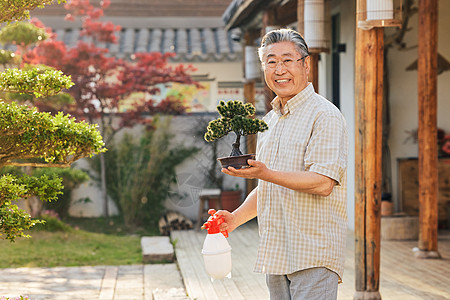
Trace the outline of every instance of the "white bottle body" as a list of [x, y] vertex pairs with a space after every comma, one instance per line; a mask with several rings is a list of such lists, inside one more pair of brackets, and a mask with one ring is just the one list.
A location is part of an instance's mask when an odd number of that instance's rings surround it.
[[231, 248], [228, 242], [221, 232], [216, 234], [207, 234], [203, 246], [202, 252], [206, 270], [209, 275], [214, 279], [222, 279], [230, 275], [232, 267], [231, 256]]

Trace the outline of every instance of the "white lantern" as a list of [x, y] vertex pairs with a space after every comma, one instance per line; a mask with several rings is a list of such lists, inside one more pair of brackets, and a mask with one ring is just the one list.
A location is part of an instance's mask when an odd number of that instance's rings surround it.
[[375, 27], [401, 27], [402, 23], [402, 8], [403, 0], [365, 0], [358, 9], [357, 13], [358, 21], [358, 27], [364, 30], [369, 30]]
[[367, 14], [367, 20], [392, 20], [394, 17], [394, 7], [393, 0], [367, 0], [367, 8], [366, 6]]
[[327, 48], [328, 41], [325, 35], [325, 5], [324, 0], [304, 0], [304, 35], [309, 48], [312, 49], [323, 49]]

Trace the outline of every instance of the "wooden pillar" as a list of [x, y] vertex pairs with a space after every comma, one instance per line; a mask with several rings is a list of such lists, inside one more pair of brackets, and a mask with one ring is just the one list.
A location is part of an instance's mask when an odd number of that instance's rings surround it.
[[304, 0], [298, 0], [297, 3], [297, 31], [302, 34], [303, 37], [304, 33]]
[[[246, 103], [251, 103], [255, 106], [255, 98], [256, 94], [255, 85], [255, 79], [245, 79], [244, 84], [244, 98]], [[254, 40], [258, 37], [260, 33], [256, 31], [246, 31], [244, 35], [244, 40], [245, 46], [255, 46]], [[256, 135], [250, 135], [246, 137], [247, 153], [251, 154], [256, 153]], [[257, 179], [246, 179], [246, 190], [248, 195], [257, 185]], [[244, 68], [244, 73], [245, 75], [246, 59], [247, 59], [244, 54], [244, 62], [243, 60]]]
[[419, 0], [418, 57], [418, 96], [419, 118], [418, 132], [419, 154], [419, 221], [420, 225], [419, 230], [419, 250], [415, 255], [419, 257], [439, 257], [437, 250], [438, 242], [437, 238], [438, 222], [438, 164], [437, 133], [437, 42], [438, 0]]
[[[267, 32], [267, 27], [271, 26], [275, 26], [276, 19], [275, 10], [274, 8], [269, 8], [263, 12], [262, 21], [262, 25], [261, 36], [264, 36]], [[271, 103], [275, 96], [275, 95], [271, 89], [266, 84], [264, 78], [263, 80], [264, 84], [264, 88], [265, 104], [266, 112], [269, 112], [272, 108]]]
[[[369, 30], [363, 30], [357, 27], [356, 32], [355, 67], [355, 121], [356, 125], [355, 140], [355, 277], [355, 291], [354, 299], [382, 299], [379, 292], [380, 272], [380, 259], [381, 191], [382, 127], [383, 77], [383, 64], [384, 32], [382, 28], [376, 28]], [[357, 12], [365, 11], [365, 0], [357, 0]]]
[[319, 79], [318, 65], [319, 61], [320, 53], [316, 53], [312, 52], [311, 54], [310, 52], [310, 72], [308, 78], [310, 82], [312, 82], [313, 85], [316, 92], [320, 91], [319, 90], [319, 84], [318, 77]]

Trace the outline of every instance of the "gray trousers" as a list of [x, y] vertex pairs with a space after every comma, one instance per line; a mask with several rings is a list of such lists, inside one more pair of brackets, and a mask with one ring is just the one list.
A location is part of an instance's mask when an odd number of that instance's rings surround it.
[[271, 300], [333, 300], [337, 299], [338, 281], [338, 276], [336, 273], [325, 268], [312, 268], [285, 275], [276, 275], [266, 274], [266, 281], [269, 291]]

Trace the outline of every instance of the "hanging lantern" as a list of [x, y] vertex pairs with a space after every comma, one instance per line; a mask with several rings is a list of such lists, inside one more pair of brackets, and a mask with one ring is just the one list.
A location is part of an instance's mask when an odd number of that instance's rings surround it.
[[363, 0], [359, 9], [361, 9], [357, 12], [358, 18], [358, 27], [364, 30], [368, 30], [377, 27], [401, 27], [402, 23], [402, 0]]
[[259, 79], [261, 76], [261, 64], [260, 64], [257, 52], [257, 47], [253, 46], [245, 46], [245, 79], [248, 80], [252, 80]]
[[325, 0], [304, 0], [304, 36], [309, 48], [311, 52], [329, 52], [329, 43], [330, 45], [328, 34], [329, 31], [327, 30], [329, 17], [327, 16], [328, 10], [326, 9], [326, 5]]

